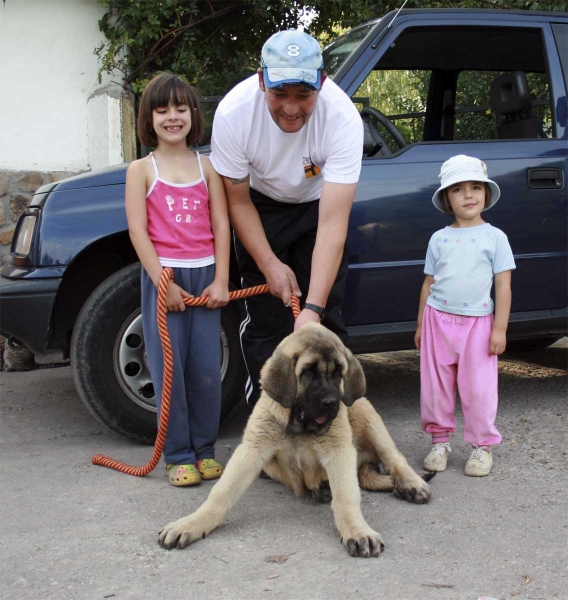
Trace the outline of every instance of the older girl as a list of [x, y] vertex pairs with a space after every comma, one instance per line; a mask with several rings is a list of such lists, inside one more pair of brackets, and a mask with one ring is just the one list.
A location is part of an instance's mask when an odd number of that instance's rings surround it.
[[[138, 136], [145, 145], [156, 148], [149, 156], [131, 163], [127, 171], [126, 190], [126, 208], [130, 237], [142, 265], [142, 320], [149, 366], [157, 398], [162, 398], [163, 358], [156, 320], [157, 287], [164, 267], [173, 268], [175, 281], [170, 281], [167, 292], [168, 324], [174, 356], [174, 379], [172, 389], [170, 416], [164, 452], [170, 483], [175, 486], [197, 485], [204, 479], [214, 479], [221, 475], [223, 468], [215, 459], [215, 445], [218, 432], [221, 397], [220, 348], [220, 309], [229, 299], [228, 283], [230, 236], [226, 201], [221, 180], [208, 159], [191, 150], [190, 146], [198, 142], [203, 132], [203, 117], [196, 92], [190, 85], [176, 76], [163, 73], [151, 80], [141, 99], [138, 121]], [[186, 308], [183, 299], [194, 296], [209, 296], [207, 307]]]

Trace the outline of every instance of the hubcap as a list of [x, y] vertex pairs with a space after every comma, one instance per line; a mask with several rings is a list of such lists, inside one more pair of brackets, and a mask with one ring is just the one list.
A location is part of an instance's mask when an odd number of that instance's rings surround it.
[[[133, 312], [120, 329], [115, 342], [113, 361], [116, 378], [122, 390], [135, 404], [151, 412], [156, 412], [156, 397], [147, 362], [142, 326], [141, 308]], [[221, 376], [223, 381], [228, 369], [230, 358], [228, 337], [221, 326]]]

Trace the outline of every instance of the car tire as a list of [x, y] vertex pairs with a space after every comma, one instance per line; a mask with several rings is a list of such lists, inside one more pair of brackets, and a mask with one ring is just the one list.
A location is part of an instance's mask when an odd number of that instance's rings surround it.
[[[71, 343], [71, 360], [74, 380], [80, 396], [90, 413], [111, 430], [122, 437], [141, 443], [154, 443], [157, 429], [156, 404], [150, 377], [146, 363], [140, 313], [140, 264], [136, 263], [117, 271], [98, 286], [81, 309], [74, 327]], [[221, 424], [225, 423], [233, 417], [244, 402], [244, 384], [246, 376], [246, 368], [242, 357], [238, 332], [240, 313], [238, 303], [233, 302], [222, 309], [221, 319], [222, 367], [224, 371], [222, 393]]]

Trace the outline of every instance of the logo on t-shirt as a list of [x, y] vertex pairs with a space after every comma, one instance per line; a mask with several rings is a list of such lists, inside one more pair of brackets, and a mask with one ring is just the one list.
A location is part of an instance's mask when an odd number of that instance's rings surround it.
[[305, 175], [308, 178], [319, 175], [321, 171], [320, 167], [312, 163], [311, 157], [303, 157], [303, 164]]

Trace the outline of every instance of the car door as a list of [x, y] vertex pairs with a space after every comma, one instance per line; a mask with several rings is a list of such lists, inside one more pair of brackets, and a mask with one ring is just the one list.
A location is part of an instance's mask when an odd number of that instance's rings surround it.
[[[367, 147], [348, 232], [350, 265], [343, 313], [351, 335], [372, 330], [385, 337], [389, 332], [414, 330], [427, 244], [432, 233], [453, 221], [432, 207], [431, 198], [438, 185], [441, 164], [450, 157], [462, 153], [480, 158], [487, 164], [489, 176], [499, 184], [503, 196], [484, 218], [507, 234], [518, 265], [513, 277], [512, 321], [554, 319], [553, 309], [565, 309], [568, 303], [566, 272], [567, 227], [565, 178], [567, 153], [566, 96], [562, 71], [551, 27], [544, 17], [528, 19], [515, 13], [504, 16], [460, 11], [431, 11], [435, 14], [403, 15], [387, 31], [383, 31], [336, 80], [361, 110], [370, 105], [389, 116], [407, 143], [401, 148], [377, 119], [372, 119], [383, 143]], [[526, 79], [532, 105], [527, 116], [538, 126], [538, 133], [524, 129], [508, 134], [505, 121], [519, 116], [498, 114], [491, 104], [491, 83], [518, 71]]]

